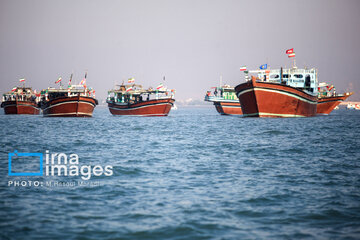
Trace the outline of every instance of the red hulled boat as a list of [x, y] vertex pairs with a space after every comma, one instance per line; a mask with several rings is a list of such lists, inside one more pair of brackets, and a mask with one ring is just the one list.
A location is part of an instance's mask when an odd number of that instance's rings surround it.
[[242, 107], [243, 116], [248, 117], [310, 117], [316, 115], [317, 105], [317, 74], [315, 69], [298, 69], [295, 67], [291, 69], [264, 70], [250, 71], [250, 72], [259, 74], [257, 77], [252, 76], [251, 80], [234, 87]]
[[317, 114], [326, 115], [330, 114], [342, 101], [344, 101], [353, 94], [353, 92], [349, 92], [342, 94], [337, 94], [333, 85], [330, 85], [326, 83], [320, 83], [318, 88], [319, 92], [317, 110]]
[[71, 85], [71, 78], [67, 89], [65, 89], [60, 86], [60, 89], [50, 88], [46, 89], [41, 92], [42, 100], [39, 104], [43, 110], [43, 115], [46, 117], [92, 117], [93, 111], [96, 106], [98, 102], [95, 98], [95, 91], [90, 88], [88, 89], [85, 84], [86, 78], [86, 74], [80, 85]]
[[3, 100], [0, 107], [4, 108], [4, 113], [7, 114], [21, 114], [38, 115], [40, 112], [40, 108], [38, 107], [38, 103], [40, 95], [37, 95], [35, 90], [34, 92], [30, 87], [16, 87], [11, 90], [13, 91], [8, 92], [3, 95]]
[[141, 85], [131, 84], [133, 85], [120, 85], [119, 89], [116, 89], [108, 91], [108, 96], [107, 100], [109, 111], [114, 115], [127, 115], [150, 116], [167, 116], [173, 105], [175, 101], [174, 96], [174, 90], [168, 91], [163, 87], [159, 87], [155, 90], [151, 88], [144, 90]]
[[243, 115], [242, 111], [241, 106], [235, 92], [234, 88], [229, 86], [230, 85], [225, 85], [221, 87], [214, 87], [214, 91], [212, 95], [211, 91], [207, 91], [204, 101], [213, 102], [214, 105], [218, 113], [222, 115]]

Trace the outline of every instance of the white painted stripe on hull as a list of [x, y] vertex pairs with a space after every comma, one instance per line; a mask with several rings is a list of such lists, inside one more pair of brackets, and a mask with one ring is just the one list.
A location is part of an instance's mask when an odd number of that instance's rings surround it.
[[270, 89], [266, 89], [258, 88], [254, 87], [256, 88], [251, 88], [243, 91], [239, 93], [238, 97], [239, 97], [244, 94], [253, 91], [262, 91], [276, 93], [286, 95], [297, 99], [308, 103], [311, 104], [317, 104], [317, 101], [311, 101], [303, 97], [298, 96], [294, 94], [277, 90]]
[[128, 115], [124, 114], [125, 115], [114, 115], [117, 116], [124, 116], [133, 117], [137, 117], [141, 116], [139, 117], [152, 116], [166, 116], [169, 114], [148, 114], [136, 115], [132, 114]]
[[83, 115], [92, 116], [92, 113], [76, 112], [71, 112], [69, 113], [60, 113], [48, 114], [44, 114], [44, 116], [51, 116], [66, 115]]
[[81, 101], [68, 101], [55, 104], [48, 107], [44, 109], [44, 111], [53, 107], [65, 104], [72, 103], [81, 103], [88, 104], [94, 107], [94, 103], [93, 105], [92, 103], [80, 100]]
[[213, 102], [224, 102], [233, 103], [237, 103], [240, 101], [238, 100], [206, 100], [204, 101]]
[[241, 108], [241, 106], [227, 106], [219, 105], [223, 108]]
[[244, 114], [243, 115], [244, 117], [259, 116], [270, 116], [287, 117], [307, 117], [303, 115], [289, 114], [280, 114], [270, 113], [258, 112], [260, 113]]

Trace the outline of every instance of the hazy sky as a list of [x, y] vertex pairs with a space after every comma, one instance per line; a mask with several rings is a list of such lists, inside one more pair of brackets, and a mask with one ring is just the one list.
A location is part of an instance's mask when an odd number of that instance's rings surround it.
[[257, 69], [261, 64], [268, 63], [272, 68], [289, 67], [291, 63], [284, 51], [289, 48], [294, 48], [298, 67], [316, 67], [319, 71], [319, 80], [334, 83], [338, 92], [348, 90], [355, 91], [355, 95], [349, 100], [360, 100], [360, 75], [358, 70], [360, 66], [360, 1], [341, 0], [279, 1], [197, 0], [119, 0], [115, 1], [99, 0], [0, 0], [0, 90], [2, 94], [19, 83], [19, 78], [26, 77], [26, 84], [38, 89], [55, 86], [54, 82], [60, 75], [66, 85], [72, 71], [76, 80], [80, 81], [88, 70], [88, 86], [95, 87], [97, 98], [105, 98], [108, 90], [113, 88], [115, 82], [119, 83], [131, 77], [145, 87], [158, 85], [165, 74], [166, 78], [165, 86], [176, 89], [177, 99], [202, 99], [207, 89], [218, 84], [220, 74], [226, 84], [235, 85], [244, 81], [243, 73], [238, 70], [240, 66], [247, 65], [249, 69]]

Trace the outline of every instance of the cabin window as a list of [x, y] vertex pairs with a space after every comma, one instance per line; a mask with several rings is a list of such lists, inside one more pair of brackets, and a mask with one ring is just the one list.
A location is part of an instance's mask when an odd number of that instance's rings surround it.
[[271, 75], [270, 78], [276, 79], [280, 77], [279, 76], [278, 74], [273, 74], [275, 75]]
[[303, 75], [301, 74], [295, 74], [293, 75], [297, 78], [303, 78]]
[[283, 74], [283, 78], [289, 78], [289, 75], [287, 74]]

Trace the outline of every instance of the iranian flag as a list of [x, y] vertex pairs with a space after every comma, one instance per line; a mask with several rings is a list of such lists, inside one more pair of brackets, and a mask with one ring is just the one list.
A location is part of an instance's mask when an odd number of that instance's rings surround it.
[[286, 54], [290, 54], [294, 53], [294, 52], [293, 48], [286, 50]]
[[80, 85], [85, 85], [86, 83], [86, 78], [83, 78], [81, 82], [80, 81]]
[[20, 80], [19, 78], [19, 82], [25, 82], [25, 78], [21, 78]]
[[292, 53], [288, 54], [288, 56], [289, 58], [294, 57], [295, 57], [295, 53]]
[[128, 81], [128, 83], [134, 83], [135, 82], [135, 78], [129, 78]]
[[68, 88], [72, 87], [71, 86], [72, 78], [73, 74], [71, 74], [68, 84]]
[[247, 67], [246, 66], [242, 66], [241, 68], [240, 66], [240, 71], [246, 71], [247, 69]]
[[131, 87], [130, 87], [126, 89], [126, 92], [128, 92], [134, 89]]
[[160, 83], [157, 87], [156, 89], [158, 90], [164, 87], [163, 84], [164, 83]]
[[61, 82], [62, 78], [60, 76], [55, 83], [56, 84], [60, 82]]
[[17, 88], [18, 87], [15, 87], [10, 91], [14, 92]]

